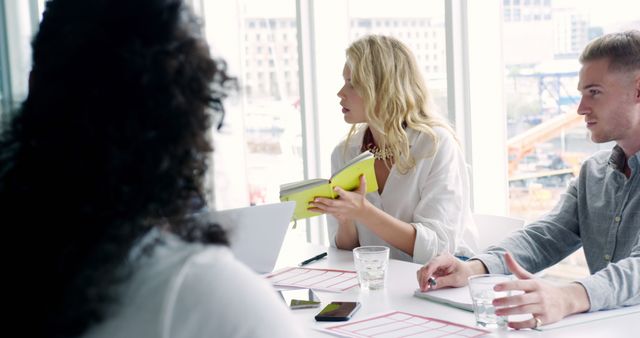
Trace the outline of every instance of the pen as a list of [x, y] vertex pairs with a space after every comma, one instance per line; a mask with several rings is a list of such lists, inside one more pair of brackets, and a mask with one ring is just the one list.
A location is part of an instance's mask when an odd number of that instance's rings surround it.
[[300, 263], [299, 266], [303, 266], [308, 264], [312, 262], [323, 258], [326, 256], [327, 256], [327, 252], [325, 252], [320, 254], [303, 261], [303, 262]]
[[436, 286], [437, 284], [436, 280], [434, 279], [436, 278], [430, 277], [428, 279], [429, 288], [432, 288]]

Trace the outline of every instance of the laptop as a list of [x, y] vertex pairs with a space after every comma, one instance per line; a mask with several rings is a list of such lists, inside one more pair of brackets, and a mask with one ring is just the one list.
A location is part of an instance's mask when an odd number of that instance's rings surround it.
[[218, 211], [209, 211], [210, 217], [226, 230], [230, 243], [230, 247], [236, 258], [258, 273], [272, 272], [277, 259], [295, 208], [295, 202], [285, 202]]

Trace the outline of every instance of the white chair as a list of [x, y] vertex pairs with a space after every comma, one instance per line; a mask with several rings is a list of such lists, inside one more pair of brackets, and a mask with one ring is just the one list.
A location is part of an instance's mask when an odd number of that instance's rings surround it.
[[474, 219], [478, 232], [478, 241], [477, 241], [479, 253], [491, 245], [496, 244], [513, 232], [524, 227], [525, 220], [523, 219], [511, 217], [485, 214], [473, 214]]

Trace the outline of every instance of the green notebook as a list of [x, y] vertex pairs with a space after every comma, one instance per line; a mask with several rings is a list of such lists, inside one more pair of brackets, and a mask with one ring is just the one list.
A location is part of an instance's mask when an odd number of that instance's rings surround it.
[[341, 169], [334, 173], [330, 179], [312, 179], [289, 183], [284, 184], [280, 186], [280, 200], [284, 202], [287, 201], [295, 201], [296, 205], [293, 218], [295, 220], [316, 216], [321, 214], [307, 210], [311, 201], [316, 197], [336, 198], [338, 195], [333, 189], [338, 186], [348, 191], [356, 190], [359, 186], [359, 177], [364, 174], [367, 182], [367, 192], [377, 191], [378, 187], [376, 178], [374, 165], [375, 159], [371, 152], [366, 151], [353, 159], [349, 162]]

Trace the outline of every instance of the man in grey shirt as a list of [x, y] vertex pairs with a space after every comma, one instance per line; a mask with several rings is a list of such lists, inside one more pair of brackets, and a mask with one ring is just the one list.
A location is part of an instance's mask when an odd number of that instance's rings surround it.
[[[572, 183], [555, 208], [547, 215], [464, 263], [449, 254], [442, 254], [417, 271], [418, 282], [423, 291], [429, 290], [429, 277], [436, 278], [436, 288], [466, 285], [468, 276], [485, 273], [512, 273], [519, 279], [498, 284], [494, 290], [523, 290], [525, 294], [495, 299], [496, 315], [533, 314], [533, 319], [508, 323], [511, 328], [536, 328], [541, 325], [555, 322], [573, 313], [608, 309], [640, 303], [640, 30], [608, 34], [589, 43], [580, 57], [581, 67], [578, 88], [582, 96], [577, 114], [583, 115], [593, 141], [598, 143], [616, 141], [616, 146], [610, 151], [599, 152], [584, 162], [578, 178]], [[572, 283], [558, 284], [536, 278], [528, 271], [537, 272], [558, 262], [582, 246], [592, 275]]]

